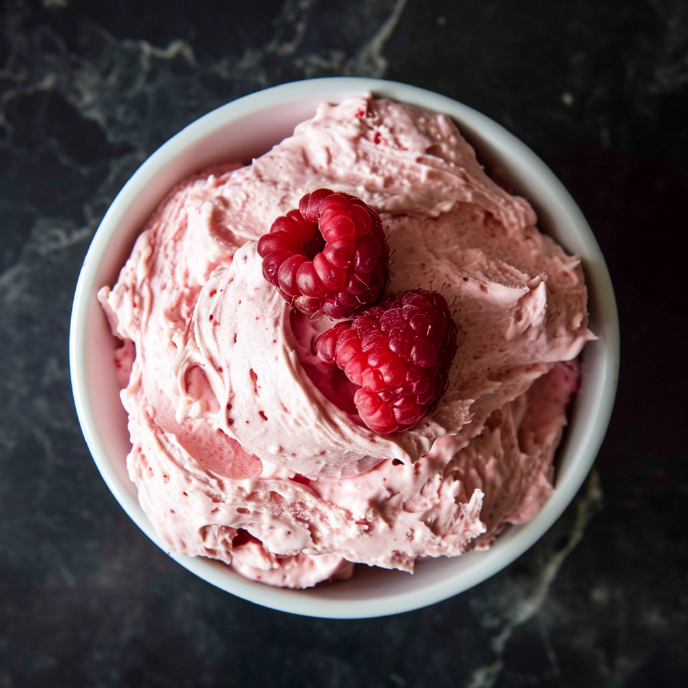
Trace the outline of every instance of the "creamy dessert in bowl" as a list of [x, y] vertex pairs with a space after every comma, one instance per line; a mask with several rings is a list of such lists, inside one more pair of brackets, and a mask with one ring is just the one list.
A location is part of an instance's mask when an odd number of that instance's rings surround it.
[[[411, 87], [373, 80], [329, 79], [287, 85], [238, 100], [191, 125], [150, 158], [117, 197], [97, 233], [78, 286], [72, 325], [72, 370], [77, 408], [94, 458], [115, 495], [142, 529], [188, 568], [225, 589], [268, 606], [313, 615], [356, 617], [403, 611], [436, 601], [474, 584], [505, 565], [544, 532], [575, 494], [599, 447], [612, 405], [616, 359], [616, 317], [609, 278], [589, 228], [566, 192], [536, 157], [498, 126], [462, 105]], [[270, 284], [259, 242], [274, 220], [294, 212], [305, 195], [327, 187], [374, 210], [384, 227], [389, 261], [386, 289], [336, 327], [386, 309], [387, 322], [398, 294], [439, 293], [454, 323], [456, 355], [442, 365], [442, 383], [415, 423], [379, 430], [356, 396], [344, 403], [325, 383], [336, 357], [324, 363], [314, 343], [332, 331], [335, 321], [299, 307], [304, 300]], [[489, 179], [459, 130], [470, 138], [483, 163], [498, 164], [520, 196], [509, 195]], [[269, 587], [262, 583], [298, 588], [351, 575], [353, 562], [416, 573], [370, 570], [360, 564], [350, 580], [299, 591]], [[566, 422], [568, 404], [580, 385], [556, 475], [552, 460]], [[94, 300], [98, 290], [113, 332], [124, 344], [117, 349]], [[111, 371], [109, 389], [96, 391], [91, 370]], [[124, 416], [114, 407], [119, 386], [129, 415], [130, 446]], [[585, 281], [577, 253], [583, 260], [590, 293], [591, 327], [587, 321]], [[550, 236], [538, 232], [534, 210], [521, 195], [533, 202]], [[360, 390], [363, 383], [341, 364], [350, 384]], [[393, 390], [384, 398], [401, 418]], [[126, 470], [137, 485], [140, 508]]]

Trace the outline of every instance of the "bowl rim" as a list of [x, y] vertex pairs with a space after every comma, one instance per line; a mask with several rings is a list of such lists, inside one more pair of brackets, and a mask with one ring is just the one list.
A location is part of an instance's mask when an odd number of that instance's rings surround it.
[[618, 315], [611, 279], [601, 251], [592, 231], [573, 198], [554, 174], [535, 153], [506, 129], [478, 111], [448, 97], [417, 87], [387, 80], [358, 77], [329, 77], [288, 83], [256, 92], [225, 104], [192, 122], [155, 151], [137, 170], [119, 192], [100, 223], [86, 255], [76, 288], [71, 316], [69, 342], [70, 371], [74, 400], [81, 428], [95, 463], [109, 489], [130, 517], [154, 543], [167, 552], [147, 518], [115, 469], [97, 429], [97, 422], [90, 402], [86, 366], [87, 318], [89, 307], [99, 286], [96, 282], [98, 269], [119, 226], [123, 213], [165, 166], [195, 143], [232, 121], [276, 105], [323, 94], [324, 101], [337, 92], [339, 101], [350, 95], [371, 93], [446, 114], [463, 124], [515, 151], [521, 163], [542, 180], [575, 227], [587, 250], [586, 282], [594, 282], [600, 319], [604, 324], [604, 349], [596, 392], [593, 398], [595, 422], [587, 428], [577, 451], [578, 460], [538, 514], [528, 523], [502, 534], [491, 550], [463, 555], [475, 559], [475, 565], [451, 578], [430, 584], [419, 590], [390, 595], [381, 599], [323, 599], [306, 591], [276, 588], [242, 578], [214, 560], [168, 552], [170, 556], [187, 569], [216, 587], [263, 606], [300, 615], [325, 618], [370, 618], [409, 611], [442, 601], [482, 582], [511, 563], [528, 549], [553, 525], [573, 499], [591, 469], [607, 430], [616, 394], [620, 349]]

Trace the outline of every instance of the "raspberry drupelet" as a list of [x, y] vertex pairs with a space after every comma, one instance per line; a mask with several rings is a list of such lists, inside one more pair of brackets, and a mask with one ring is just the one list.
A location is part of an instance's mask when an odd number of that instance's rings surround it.
[[355, 393], [354, 402], [361, 418], [368, 428], [382, 435], [410, 429], [434, 411], [445, 389], [451, 365], [457, 350], [457, 326], [451, 315], [446, 301], [440, 293], [423, 290], [404, 291], [393, 299], [372, 308], [350, 321], [337, 324], [322, 334], [315, 342], [315, 351], [322, 360], [343, 370], [349, 380], [360, 387]]
[[261, 237], [258, 244], [258, 252], [263, 260], [263, 274], [266, 280], [278, 288], [281, 295], [299, 310], [311, 316], [321, 312], [335, 320], [349, 318], [367, 308], [378, 299], [388, 280], [389, 251], [378, 213], [359, 198], [343, 193], [336, 193], [328, 189], [319, 189], [302, 197], [298, 210], [293, 210], [275, 220], [269, 232]]

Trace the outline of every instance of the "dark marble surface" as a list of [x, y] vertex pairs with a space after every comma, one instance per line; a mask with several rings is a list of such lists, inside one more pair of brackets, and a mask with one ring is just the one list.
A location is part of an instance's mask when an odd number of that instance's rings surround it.
[[[27, 0], [0, 4], [0, 601], [0, 688], [27, 686], [321, 686], [482, 688], [599, 686], [603, 688], [688, 685], [687, 503], [688, 485], [686, 276], [678, 245], [688, 226], [688, 4], [679, 0], [494, 0], [249, 1], [184, 0]], [[384, 77], [423, 86], [465, 102], [501, 122], [540, 154], [570, 188], [596, 232], [614, 279], [622, 325], [622, 371], [615, 413], [594, 472], [569, 510], [540, 543], [503, 572], [469, 592], [426, 609], [387, 618], [359, 621], [314, 620], [267, 610], [225, 594], [191, 575], [149, 542], [116, 503], [97, 472], [81, 434], [71, 399], [67, 354], [70, 303], [82, 260], [102, 214], [128, 177], [153, 150], [191, 120], [225, 102], [267, 86], [301, 78], [341, 74]]]

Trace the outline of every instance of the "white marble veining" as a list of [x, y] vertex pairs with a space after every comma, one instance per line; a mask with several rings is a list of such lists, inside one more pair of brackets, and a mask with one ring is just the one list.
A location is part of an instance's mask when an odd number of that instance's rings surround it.
[[[677, 216], [672, 200], [688, 190], [685, 108], [688, 101], [688, 14], [681, 0], [581, 1], [566, 7], [528, 0], [518, 13], [511, 2], [288, 0], [282, 3], [169, 0], [160, 28], [146, 18], [156, 0], [104, 4], [72, 0], [12, 0], [0, 8], [0, 502], [0, 686], [49, 685], [258, 685], [503, 688], [511, 686], [679, 686], [688, 680], [680, 649], [688, 631], [687, 554], [681, 516], [688, 484], [686, 476], [684, 322], [674, 315], [686, 306], [680, 287], [683, 271], [649, 241]], [[442, 604], [392, 618], [343, 623], [297, 618], [252, 606], [192, 578], [139, 533], [107, 492], [88, 454], [72, 406], [67, 357], [68, 326], [73, 290], [90, 239], [114, 195], [151, 152], [190, 121], [229, 100], [282, 81], [340, 74], [394, 78], [437, 90], [479, 108], [511, 128], [552, 163], [584, 207], [610, 261], [625, 330], [624, 370], [616, 419], [600, 463], [567, 513], [535, 547], [493, 579]], [[236, 42], [223, 50], [211, 14], [230, 25], [229, 7], [245, 10]], [[129, 29], [117, 11], [137, 4]], [[649, 403], [640, 392], [662, 388]], [[181, 29], [164, 33], [178, 15]]]

